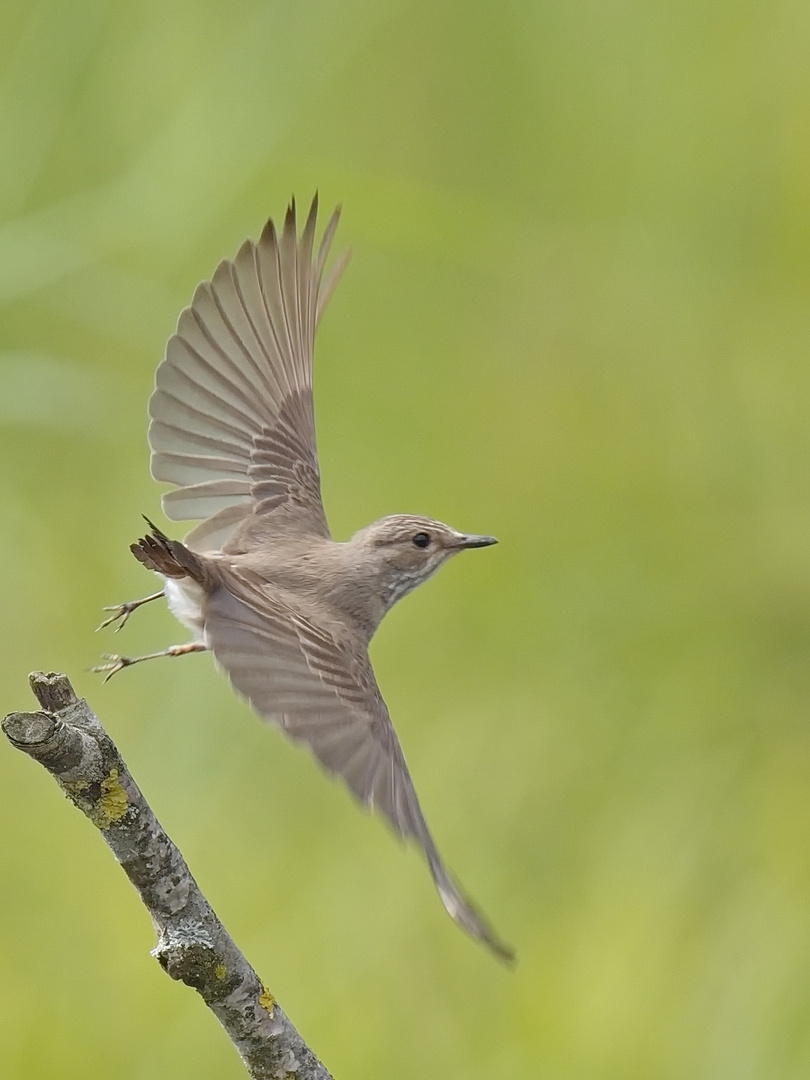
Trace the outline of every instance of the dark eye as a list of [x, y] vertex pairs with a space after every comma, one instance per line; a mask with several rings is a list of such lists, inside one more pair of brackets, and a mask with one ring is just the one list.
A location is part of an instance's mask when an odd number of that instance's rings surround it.
[[424, 532], [419, 532], [413, 536], [412, 541], [415, 546], [419, 548], [424, 549], [428, 547], [430, 543], [430, 536]]

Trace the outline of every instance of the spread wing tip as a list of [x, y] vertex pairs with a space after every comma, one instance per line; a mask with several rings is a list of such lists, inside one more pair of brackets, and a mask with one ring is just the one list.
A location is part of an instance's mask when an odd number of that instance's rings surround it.
[[426, 851], [429, 866], [439, 895], [448, 913], [471, 936], [486, 946], [501, 960], [510, 965], [517, 959], [514, 950], [502, 941], [489, 924], [464, 895], [450, 876], [432, 844]]

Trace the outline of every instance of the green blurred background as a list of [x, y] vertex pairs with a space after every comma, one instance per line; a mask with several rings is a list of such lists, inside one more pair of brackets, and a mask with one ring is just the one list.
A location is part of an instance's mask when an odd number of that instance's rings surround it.
[[[637, 1080], [778, 1080], [810, 1076], [810, 67], [810, 14], [799, 2], [433, 2], [3, 0], [0, 10], [0, 479], [2, 712], [33, 707], [25, 678], [31, 668], [65, 670], [101, 716], [225, 924], [335, 1076]], [[452, 926], [415, 851], [404, 851], [303, 753], [255, 719], [203, 656], [135, 668], [104, 686], [86, 670], [102, 651], [146, 652], [185, 638], [165, 609], [139, 611], [121, 635], [93, 634], [102, 605], [144, 595], [154, 584], [127, 552], [145, 512], [159, 521], [159, 487], [149, 479], [144, 409], [164, 343], [195, 285], [296, 193], [304, 204], [318, 187], [324, 208], [345, 204], [338, 240], [354, 257], [319, 332], [316, 399], [327, 511], [338, 538], [385, 513], [411, 510], [501, 538], [500, 547], [458, 559], [386, 619], [372, 654], [434, 833], [452, 868], [520, 956], [510, 973]], [[3, 743], [0, 755], [0, 1070], [11, 1078], [240, 1078], [239, 1059], [193, 993], [169, 981], [148, 954], [155, 938], [145, 912], [103, 844], [38, 767]]]

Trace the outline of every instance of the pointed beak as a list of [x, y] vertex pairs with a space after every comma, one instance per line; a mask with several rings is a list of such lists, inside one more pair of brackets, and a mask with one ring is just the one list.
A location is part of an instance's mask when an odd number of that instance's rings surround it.
[[459, 546], [463, 549], [481, 548], [493, 545], [498, 542], [496, 538], [491, 536], [469, 535], [462, 535], [459, 539]]

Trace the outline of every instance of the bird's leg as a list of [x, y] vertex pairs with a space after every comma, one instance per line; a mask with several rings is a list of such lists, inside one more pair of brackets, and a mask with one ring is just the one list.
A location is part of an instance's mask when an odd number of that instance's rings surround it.
[[127, 621], [132, 612], [143, 605], [164, 596], [164, 590], [160, 591], [138, 600], [127, 602], [117, 605], [104, 607], [103, 610], [114, 612], [111, 616], [101, 623], [97, 628], [97, 632], [120, 619], [119, 624], [115, 627], [115, 632], [120, 631]]
[[115, 654], [102, 654], [102, 658], [110, 662], [90, 669], [93, 673], [105, 673], [104, 682], [108, 681], [113, 675], [125, 668], [144, 661], [166, 656], [173, 657], [207, 650], [207, 646], [202, 641], [195, 641], [179, 645], [171, 646], [161, 651], [136, 657], [128, 657]]

